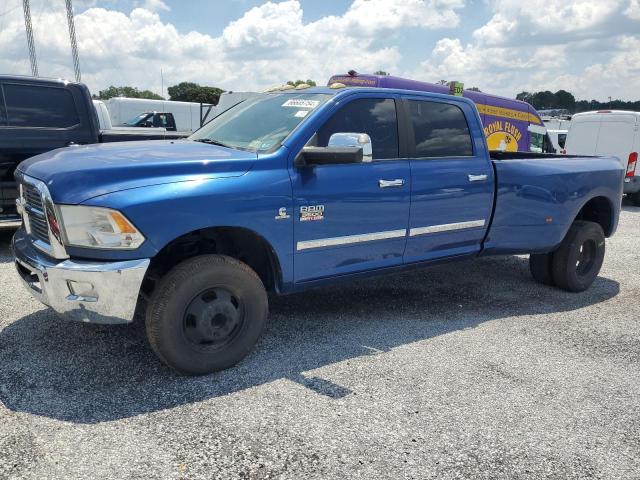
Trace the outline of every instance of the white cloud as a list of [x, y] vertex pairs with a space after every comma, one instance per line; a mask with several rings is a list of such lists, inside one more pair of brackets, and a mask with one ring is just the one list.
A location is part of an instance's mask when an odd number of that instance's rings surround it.
[[548, 39], [556, 39], [575, 40], [585, 34], [589, 36], [598, 33], [600, 27], [607, 24], [620, 13], [624, 0], [529, 0], [525, 1], [517, 0], [492, 0], [491, 4], [495, 13], [486, 25], [476, 30], [473, 34], [475, 40], [486, 45], [496, 45], [512, 43], [520, 44], [525, 43], [548, 43]]
[[[139, 6], [127, 14], [107, 8], [90, 8], [75, 16], [83, 79], [94, 92], [110, 85], [129, 85], [160, 91], [160, 69], [164, 74], [165, 86], [182, 81], [194, 81], [233, 90], [257, 89], [290, 79], [312, 78], [322, 83], [332, 74], [354, 69], [365, 72], [381, 69], [428, 81], [459, 80], [488, 92], [514, 96], [518, 91], [566, 88], [582, 98], [604, 98], [608, 96], [637, 99], [640, 86], [639, 30], [640, 0], [486, 0], [492, 12], [486, 22], [464, 41], [460, 23], [465, 0], [354, 0], [343, 14], [326, 16], [311, 22], [306, 21], [300, 1], [266, 2], [245, 12], [240, 18], [228, 24], [217, 37], [194, 31], [181, 33], [173, 24], [162, 21], [159, 14], [169, 7], [161, 0], [139, 0]], [[45, 11], [32, 1], [32, 13], [41, 75], [70, 78], [73, 72], [63, 2], [48, 3]], [[0, 72], [29, 74], [29, 64], [20, 0], [4, 0], [0, 20]], [[406, 29], [435, 31], [449, 28], [439, 41], [419, 45], [421, 49], [432, 53], [415, 67], [408, 63], [409, 52], [397, 47]], [[97, 0], [82, 0], [86, 7]]]
[[534, 91], [566, 89], [583, 99], [611, 97], [636, 100], [640, 91], [640, 41], [637, 34], [640, 26], [632, 21], [640, 0], [529, 0], [525, 2], [518, 0], [493, 1], [489, 3], [494, 12], [486, 24], [473, 32], [472, 41], [466, 44], [455, 38], [443, 38], [436, 43], [429, 58], [425, 59], [418, 69], [408, 72], [410, 75], [431, 80], [443, 79], [463, 81], [467, 86], [479, 86], [483, 91], [510, 96], [524, 90]]
[[610, 96], [614, 98], [624, 98], [634, 100], [638, 100], [640, 89], [640, 38], [631, 36], [622, 36], [618, 41], [618, 48], [611, 55], [606, 62], [593, 64], [584, 69], [580, 74], [563, 74], [554, 82], [549, 83], [561, 89], [560, 85], [568, 85], [584, 99], [598, 98], [602, 100]]
[[634, 20], [640, 20], [640, 0], [630, 0], [628, 8], [624, 11], [625, 15]]
[[[172, 24], [162, 22], [157, 12], [169, 8], [160, 0], [147, 0], [128, 14], [103, 8], [91, 8], [75, 16], [83, 79], [93, 91], [114, 84], [128, 84], [160, 91], [160, 68], [168, 85], [183, 80], [196, 81], [235, 90], [259, 88], [293, 78], [313, 78], [322, 83], [332, 74], [354, 68], [364, 71], [381, 69], [396, 70], [401, 56], [396, 47], [373, 45], [380, 32], [397, 30], [405, 26], [424, 28], [438, 28], [456, 24], [460, 20], [455, 12], [463, 6], [463, 0], [355, 0], [343, 16], [326, 16], [314, 22], [305, 23], [300, 1], [267, 2], [246, 12], [243, 16], [227, 26], [218, 38], [194, 31], [182, 34]], [[64, 13], [61, 6], [58, 10], [32, 12], [41, 74], [49, 76], [71, 76], [71, 61]], [[11, 17], [5, 20], [6, 27], [0, 33], [0, 72], [28, 73], [28, 61], [21, 8], [16, 10]], [[19, 0], [8, 0], [18, 6]]]
[[162, 0], [144, 0], [140, 6], [144, 9], [152, 12], [167, 11], [171, 10], [169, 6]]

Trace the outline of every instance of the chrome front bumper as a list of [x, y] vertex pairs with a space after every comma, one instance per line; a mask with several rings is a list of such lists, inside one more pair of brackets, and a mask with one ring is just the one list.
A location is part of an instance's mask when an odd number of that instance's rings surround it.
[[109, 324], [130, 323], [133, 319], [141, 285], [150, 261], [149, 259], [113, 262], [97, 262], [51, 259], [33, 247], [23, 228], [20, 228], [13, 237], [12, 247], [19, 276], [34, 297], [67, 319], [92, 323]]

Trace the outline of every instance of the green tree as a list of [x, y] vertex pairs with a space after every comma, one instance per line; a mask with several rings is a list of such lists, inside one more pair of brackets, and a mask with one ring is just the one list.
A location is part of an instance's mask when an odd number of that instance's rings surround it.
[[575, 108], [576, 103], [575, 98], [572, 94], [567, 91], [563, 90], [558, 90], [554, 95], [555, 99], [555, 103], [554, 107], [559, 108], [563, 108], [568, 110], [572, 112]]
[[531, 99], [529, 102], [535, 109], [555, 108], [555, 102], [556, 100], [554, 94], [550, 91], [543, 91], [532, 94]]
[[313, 80], [308, 79], [306, 80], [302, 80], [288, 81], [287, 83], [288, 85], [297, 86], [301, 84], [307, 84], [312, 87], [317, 85], [315, 81]]
[[138, 90], [136, 87], [124, 86], [119, 87], [111, 86], [106, 89], [100, 91], [97, 98], [105, 100], [115, 97], [141, 98], [150, 99], [163, 100], [163, 97], [149, 90]]
[[571, 113], [607, 109], [616, 109], [623, 110], [640, 111], [640, 101], [631, 101], [613, 100], [602, 102], [595, 100], [576, 100], [574, 96], [570, 92], [561, 89], [554, 93], [547, 91], [530, 93], [525, 91], [517, 94], [516, 99], [526, 101], [537, 109], [549, 108], [554, 109], [566, 109]]
[[167, 90], [172, 101], [181, 101], [201, 103], [207, 103], [215, 105], [218, 103], [220, 95], [225, 91], [216, 87], [202, 86], [196, 83], [190, 82], [182, 82], [178, 84], [170, 87]]

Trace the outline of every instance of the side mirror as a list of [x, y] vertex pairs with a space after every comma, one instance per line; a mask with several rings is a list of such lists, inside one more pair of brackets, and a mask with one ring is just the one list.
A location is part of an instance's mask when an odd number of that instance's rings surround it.
[[[338, 164], [372, 162], [372, 143], [368, 134], [364, 133], [336, 133], [330, 136], [327, 147], [305, 146], [295, 160], [295, 166], [305, 166], [329, 164]], [[311, 141], [308, 143], [315, 143], [315, 141]]]
[[363, 161], [363, 149], [358, 147], [321, 147], [305, 146], [296, 159], [295, 164], [299, 166], [326, 165], [337, 164], [360, 163]]
[[335, 133], [329, 138], [328, 147], [355, 147], [362, 148], [363, 152], [363, 162], [372, 162], [372, 141], [368, 134], [364, 133]]

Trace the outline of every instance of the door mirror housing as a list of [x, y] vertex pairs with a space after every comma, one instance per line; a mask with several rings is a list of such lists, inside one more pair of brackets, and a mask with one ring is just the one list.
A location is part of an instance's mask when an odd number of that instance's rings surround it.
[[363, 162], [372, 162], [372, 142], [370, 136], [365, 133], [335, 133], [331, 135], [328, 143], [328, 147], [358, 147], [363, 149]]
[[299, 166], [328, 165], [340, 164], [361, 163], [363, 160], [363, 149], [359, 147], [323, 147], [305, 146], [296, 159], [295, 164]]
[[[295, 165], [300, 166], [306, 166], [332, 164], [340, 164], [370, 162], [372, 161], [372, 143], [368, 134], [364, 133], [333, 133], [329, 139], [327, 147], [305, 146], [295, 160]], [[309, 143], [315, 143], [315, 134], [313, 138]]]

